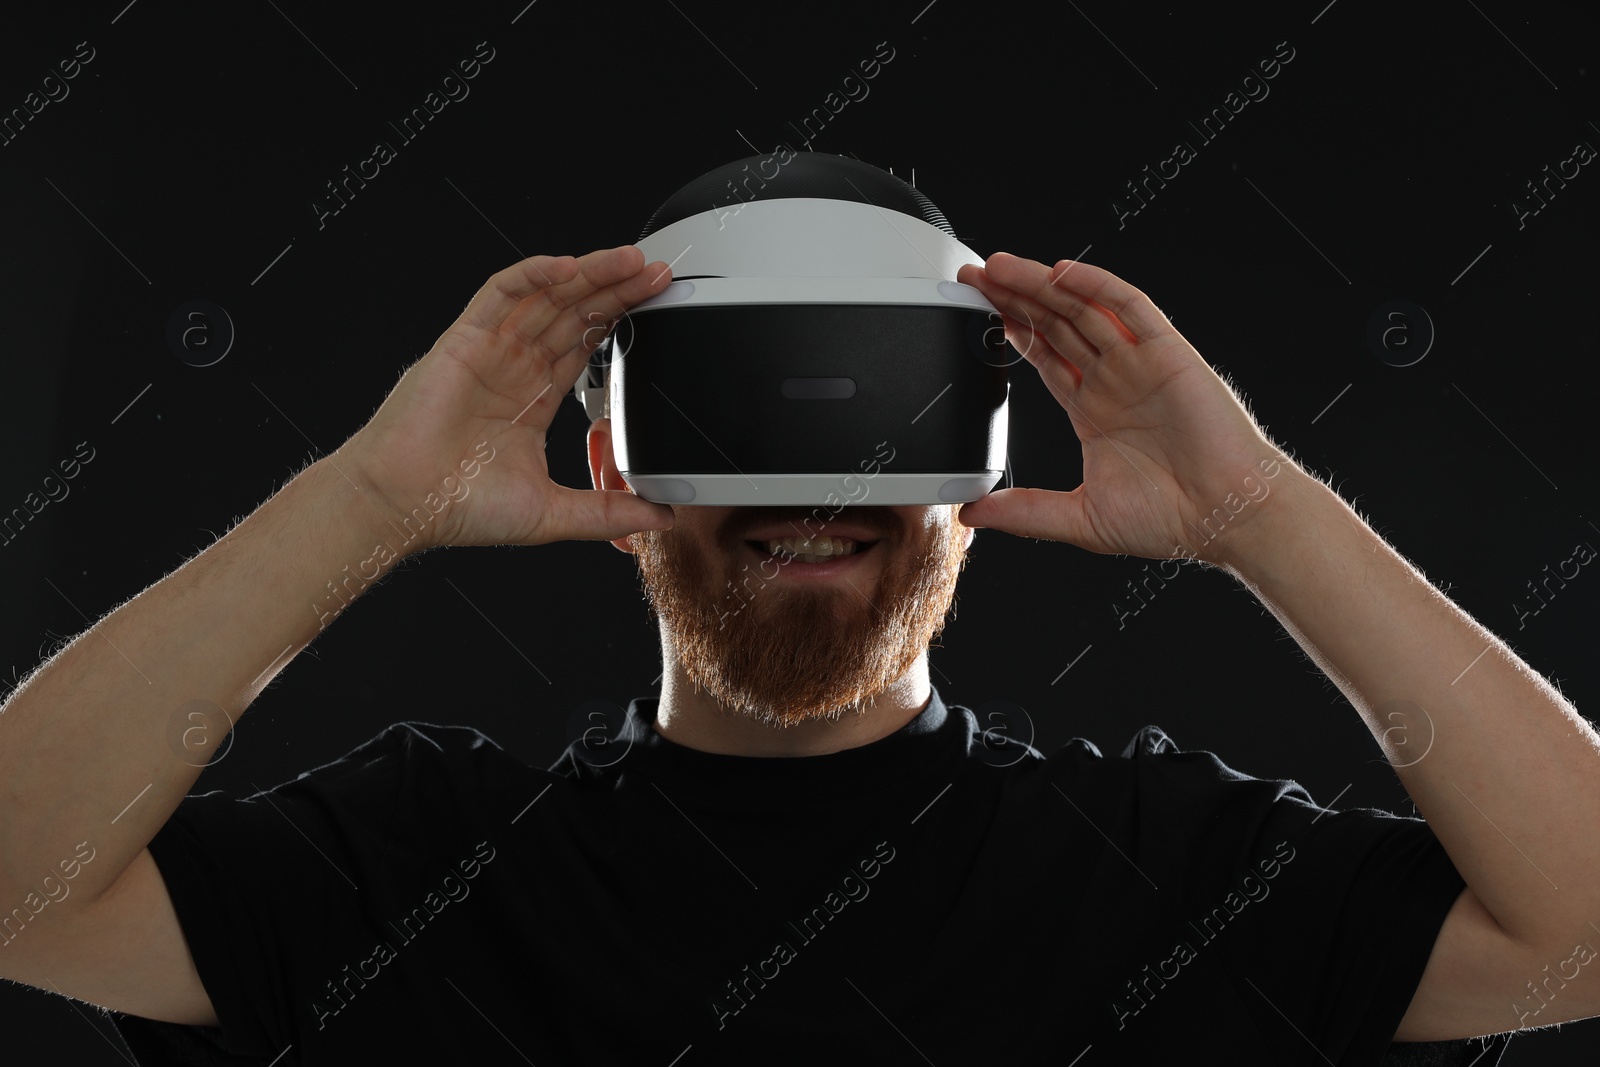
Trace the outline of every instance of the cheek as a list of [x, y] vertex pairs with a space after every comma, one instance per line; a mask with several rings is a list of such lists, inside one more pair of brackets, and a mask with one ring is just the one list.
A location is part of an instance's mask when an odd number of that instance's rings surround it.
[[927, 534], [927, 544], [935, 556], [947, 564], [964, 555], [973, 529], [958, 523], [953, 510], [947, 516], [931, 527]]
[[671, 531], [652, 531], [657, 540], [656, 564], [670, 574], [679, 585], [698, 590], [714, 578], [719, 589], [739, 572], [735, 558], [722, 549], [708, 549], [699, 534], [675, 526]]
[[961, 539], [956, 531], [939, 521], [931, 521], [913, 533], [915, 540], [909, 544], [902, 544], [897, 551], [897, 565], [904, 580], [931, 591], [945, 584], [964, 552]]

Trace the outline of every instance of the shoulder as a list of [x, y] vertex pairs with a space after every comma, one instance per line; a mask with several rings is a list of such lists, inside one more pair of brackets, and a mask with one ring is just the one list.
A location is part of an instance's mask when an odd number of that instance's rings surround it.
[[486, 734], [474, 727], [457, 724], [442, 724], [420, 721], [408, 720], [393, 723], [353, 750], [349, 755], [354, 756], [368, 749], [423, 747], [419, 750], [443, 753], [487, 748], [497, 752], [504, 752], [503, 748]]
[[[403, 811], [447, 813], [467, 810], [525, 791], [531, 777], [543, 776], [475, 727], [402, 720], [391, 724], [335, 758], [296, 773], [294, 777], [240, 794], [226, 795], [219, 791], [187, 796], [177, 812], [186, 818], [205, 821], [250, 818], [269, 824], [288, 815], [312, 817], [320, 821], [390, 821]], [[259, 815], [246, 814], [259, 807]]]
[[1344, 884], [1367, 879], [1379, 890], [1389, 879], [1422, 877], [1421, 868], [1452, 897], [1461, 889], [1447, 860], [1426, 822], [1380, 809], [1353, 806], [1338, 809], [1318, 803], [1304, 785], [1291, 778], [1257, 777], [1240, 770], [1212, 751], [1183, 749], [1158, 725], [1139, 728], [1118, 755], [1105, 755], [1090, 741], [1075, 737], [1048, 756], [1023, 764], [1007, 788], [1013, 798], [1046, 811], [1055, 806], [1128, 854], [1148, 856], [1150, 876], [1159, 884], [1158, 867], [1177, 885], [1212, 881], [1206, 892], [1227, 890], [1228, 884], [1265, 864], [1289, 863], [1311, 846], [1315, 861], [1296, 861], [1296, 869], [1328, 868], [1322, 875], [1302, 875], [1306, 892], [1316, 895], [1330, 871]]
[[[1302, 784], [1290, 778], [1258, 777], [1240, 770], [1209, 749], [1182, 749], [1162, 727], [1149, 723], [1138, 729], [1116, 755], [1106, 756], [1094, 742], [1081, 737], [1072, 738], [1046, 757], [1035, 751], [1036, 763], [1058, 787], [1096, 795], [1137, 794], [1147, 803], [1165, 799], [1181, 809], [1201, 802], [1224, 805], [1288, 802], [1314, 812], [1321, 811]], [[1372, 814], [1390, 816], [1386, 811]]]
[[377, 767], [425, 764], [490, 764], [510, 762], [521, 764], [488, 735], [473, 727], [417, 721], [401, 721], [392, 724], [337, 758], [301, 773], [296, 780], [317, 776], [325, 779], [344, 774], [368, 772]]

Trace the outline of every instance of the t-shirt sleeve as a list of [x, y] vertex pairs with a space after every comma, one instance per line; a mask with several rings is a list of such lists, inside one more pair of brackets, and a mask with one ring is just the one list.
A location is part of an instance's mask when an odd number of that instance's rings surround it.
[[399, 722], [339, 759], [264, 792], [238, 799], [216, 792], [186, 797], [149, 845], [220, 1023], [217, 1028], [179, 1026], [114, 1012], [110, 1016], [141, 1064], [229, 1065], [270, 1062], [299, 1041], [309, 1019], [307, 1006], [346, 957], [338, 954], [353, 932], [377, 927], [377, 917], [413, 904], [417, 887], [437, 881], [441, 863], [469, 853], [487, 828], [484, 802], [515, 761], [486, 736], [472, 728]]
[[[1141, 835], [1142, 865], [1157, 884], [1179, 887], [1181, 914], [1197, 945], [1215, 949], [1238, 1002], [1258, 1031], [1300, 1040], [1307, 1062], [1494, 1064], [1500, 1053], [1475, 1041], [1391, 1045], [1395, 1033], [1414, 995], [1445, 917], [1466, 885], [1425, 821], [1373, 809], [1324, 810], [1294, 781], [1256, 779], [1234, 770], [1208, 751], [1181, 752], [1158, 728], [1146, 727], [1128, 747], [1141, 825], [1155, 832]], [[1508, 1036], [1493, 1040], [1503, 1050]]]

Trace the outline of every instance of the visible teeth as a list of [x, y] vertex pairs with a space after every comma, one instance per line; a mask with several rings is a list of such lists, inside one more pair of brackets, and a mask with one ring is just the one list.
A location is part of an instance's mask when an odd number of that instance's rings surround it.
[[793, 557], [802, 562], [820, 562], [854, 553], [857, 549], [857, 542], [848, 539], [828, 537], [804, 538], [800, 536], [766, 541], [766, 548], [772, 555]]

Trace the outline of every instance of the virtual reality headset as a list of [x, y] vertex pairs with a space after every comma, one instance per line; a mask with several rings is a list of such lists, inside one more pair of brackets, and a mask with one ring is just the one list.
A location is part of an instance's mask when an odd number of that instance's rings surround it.
[[1008, 428], [1008, 366], [1020, 357], [1005, 339], [1001, 316], [977, 289], [954, 281], [960, 265], [984, 261], [956, 237], [941, 212], [909, 183], [851, 157], [789, 152], [738, 160], [692, 181], [660, 207], [636, 242], [646, 261], [670, 264], [674, 279], [665, 290], [628, 310], [595, 352], [573, 389], [591, 419], [610, 416], [616, 467], [633, 492], [653, 502], [695, 505], [924, 505], [968, 502], [986, 495], [1005, 472]]

